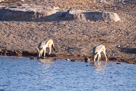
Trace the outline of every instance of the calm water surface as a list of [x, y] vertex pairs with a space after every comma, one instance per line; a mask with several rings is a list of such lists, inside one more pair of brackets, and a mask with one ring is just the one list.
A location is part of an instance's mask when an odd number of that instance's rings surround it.
[[136, 91], [136, 65], [124, 63], [118, 64], [115, 62], [108, 62], [106, 65], [96, 66], [91, 63], [85, 63], [80, 60], [76, 60], [76, 62], [67, 61], [64, 59], [50, 60], [52, 59], [42, 59], [41, 61], [36, 59], [31, 60], [30, 58], [20, 57], [6, 57], [0, 56], [0, 91]]

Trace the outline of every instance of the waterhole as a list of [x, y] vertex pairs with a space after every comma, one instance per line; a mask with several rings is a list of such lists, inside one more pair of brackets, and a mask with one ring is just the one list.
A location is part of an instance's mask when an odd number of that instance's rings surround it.
[[103, 64], [103, 60], [101, 65], [95, 65], [94, 66], [93, 61], [90, 63], [86, 63], [81, 60], [69, 61], [68, 61], [64, 59], [43, 59], [39, 60], [35, 58], [35, 59], [31, 60], [30, 58], [22, 57], [6, 57], [0, 56], [0, 91], [136, 91], [136, 65], [132, 64], [123, 63], [109, 62], [105, 65]]

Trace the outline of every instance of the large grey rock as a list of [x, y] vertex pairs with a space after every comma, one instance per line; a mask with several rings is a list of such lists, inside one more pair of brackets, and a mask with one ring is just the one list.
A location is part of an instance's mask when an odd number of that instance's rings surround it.
[[28, 4], [21, 4], [23, 5], [15, 6], [11, 6], [3, 8], [0, 12], [2, 12], [2, 14], [0, 16], [1, 18], [0, 19], [3, 20], [31, 20], [35, 19], [42, 18], [50, 20], [51, 19], [55, 19], [56, 17], [56, 16], [60, 15], [60, 11], [59, 13], [54, 6], [54, 8], [51, 8], [40, 6]]
[[28, 4], [21, 4], [23, 5], [16, 6], [12, 6], [4, 7], [1, 9], [0, 10], [0, 20], [15, 20], [19, 21], [23, 20], [24, 21], [35, 20], [39, 19], [38, 20], [46, 21], [50, 20], [48, 21], [54, 21], [64, 19], [70, 20], [74, 20], [78, 19], [76, 20], [89, 21], [87, 20], [92, 21], [107, 21], [105, 22], [112, 21], [116, 21], [114, 22], [120, 21], [120, 19], [118, 15], [117, 14], [117, 13], [101, 11], [92, 12], [90, 11], [80, 10], [70, 9], [66, 12], [63, 13], [58, 11], [58, 7], [54, 7], [52, 8], [40, 6]]
[[75, 20], [75, 19], [88, 21], [89, 20], [90, 20], [93, 21], [91, 20], [96, 21], [107, 21], [105, 22], [110, 21], [114, 21], [115, 22], [120, 21], [120, 19], [117, 13], [103, 11], [89, 12], [91, 11], [77, 10], [72, 9], [68, 10], [68, 11], [65, 16], [66, 19], [71, 20]]
[[[15, 0], [18, 1], [26, 1], [24, 0]], [[3, 2], [5, 0], [0, 0], [0, 2]]]
[[0, 2], [3, 2], [5, 0], [0, 0]]

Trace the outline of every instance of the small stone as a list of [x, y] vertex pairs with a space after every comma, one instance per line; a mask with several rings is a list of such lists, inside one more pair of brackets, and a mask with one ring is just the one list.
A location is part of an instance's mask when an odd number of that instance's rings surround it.
[[84, 61], [86, 62], [90, 62], [90, 59], [86, 57], [84, 57]]
[[84, 57], [85, 62], [87, 62], [88, 58], [86, 57]]
[[67, 58], [66, 60], [69, 61], [71, 60]]
[[42, 57], [40, 58], [44, 59], [46, 58]]
[[117, 45], [117, 48], [120, 48], [120, 45]]
[[122, 64], [118, 62], [118, 63], [115, 64]]
[[69, 60], [72, 62], [75, 62], [75, 60], [73, 59]]
[[30, 57], [30, 59], [34, 59], [34, 57]]

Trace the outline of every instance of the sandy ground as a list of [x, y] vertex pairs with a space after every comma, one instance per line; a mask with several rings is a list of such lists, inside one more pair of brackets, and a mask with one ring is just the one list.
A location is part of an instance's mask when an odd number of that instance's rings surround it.
[[5, 0], [5, 2], [1, 3], [0, 4], [4, 6], [21, 4], [24, 3], [40, 5], [50, 7], [56, 6], [60, 7], [60, 11], [67, 11], [69, 8], [80, 9], [95, 11], [103, 11], [101, 10], [107, 11], [116, 12], [122, 20], [119, 22], [115, 22], [93, 21], [85, 21], [73, 20], [67, 21], [69, 20], [57, 21], [3, 21], [5, 20], [0, 21], [0, 54], [3, 55], [34, 56], [35, 58], [37, 54], [36, 48], [40, 42], [47, 38], [52, 38], [54, 41], [57, 51], [53, 51], [51, 56], [53, 57], [56, 55], [57, 58], [75, 58], [77, 59], [87, 57], [91, 58], [91, 52], [93, 47], [99, 44], [103, 44], [106, 46], [108, 59], [114, 61], [124, 61], [130, 63], [136, 63], [136, 3], [135, 1], [131, 2], [126, 2], [125, 6], [120, 4], [122, 3], [112, 2], [108, 2], [104, 4], [102, 3], [92, 3], [93, 0], [38, 0], [25, 0], [25, 2], [17, 2], [14, 0]]

